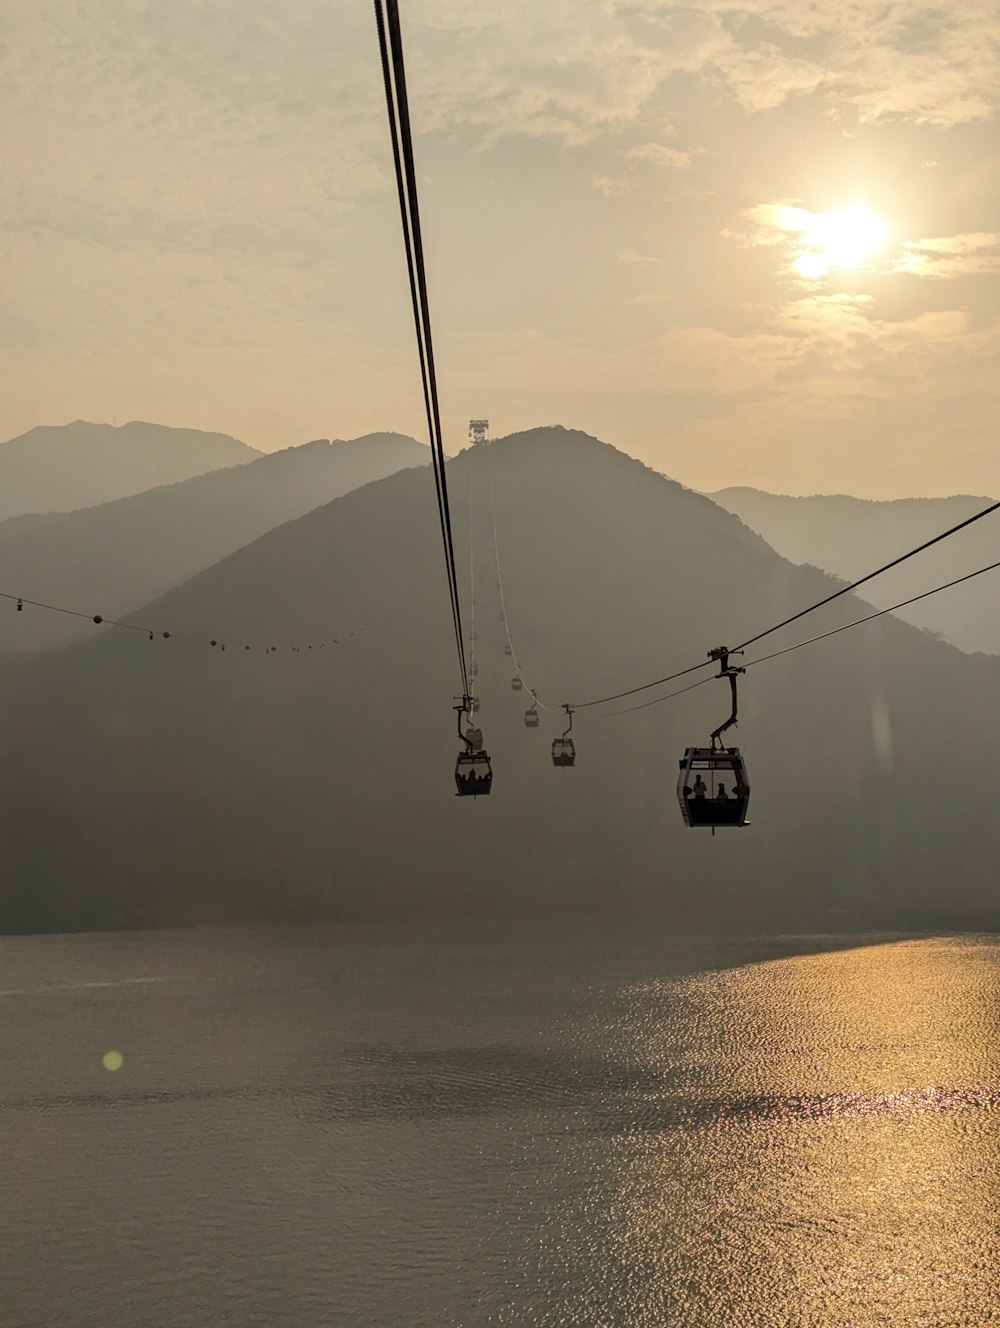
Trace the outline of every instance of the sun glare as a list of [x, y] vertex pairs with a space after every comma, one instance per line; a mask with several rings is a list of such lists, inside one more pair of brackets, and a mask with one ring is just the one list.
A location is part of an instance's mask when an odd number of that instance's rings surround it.
[[832, 261], [835, 266], [852, 267], [876, 254], [884, 242], [886, 229], [884, 222], [877, 215], [860, 205], [853, 205], [834, 212], [818, 215], [806, 238]]
[[784, 206], [777, 210], [775, 221], [780, 228], [798, 237], [795, 256], [791, 263], [792, 270], [805, 279], [819, 279], [834, 270], [848, 270], [856, 268], [875, 256], [882, 247], [886, 237], [886, 224], [878, 215], [860, 204], [853, 204], [837, 210], [818, 214], [800, 208]]

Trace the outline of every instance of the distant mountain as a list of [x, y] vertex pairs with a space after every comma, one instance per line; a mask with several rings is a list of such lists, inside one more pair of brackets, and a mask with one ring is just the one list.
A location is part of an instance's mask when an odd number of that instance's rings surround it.
[[[980, 496], [872, 501], [842, 495], [791, 497], [736, 486], [708, 495], [764, 538], [780, 554], [794, 562], [815, 565], [850, 582], [990, 505], [995, 500]], [[1000, 511], [863, 587], [862, 596], [881, 609], [1000, 559]], [[995, 612], [1000, 585], [1000, 573], [992, 574], [899, 611], [900, 618], [937, 633], [964, 651], [1000, 654], [1000, 621]]]
[[40, 426], [0, 445], [0, 519], [24, 513], [60, 512], [101, 503], [167, 483], [172, 483], [219, 468], [242, 464], [261, 454], [257, 450], [227, 435], [134, 421], [118, 427], [79, 420], [64, 426]]
[[[404, 468], [429, 463], [429, 449], [410, 438], [394, 434], [375, 434], [348, 441], [319, 440], [261, 457], [256, 460], [97, 506], [67, 513], [11, 518], [0, 524], [0, 590], [106, 617], [119, 617], [163, 593], [276, 526], [355, 488]], [[0, 650], [35, 650], [93, 635], [97, 629], [87, 620], [27, 608], [22, 613], [0, 612]]]
[[[964, 654], [891, 617], [748, 670], [741, 683], [741, 726], [731, 734], [748, 756], [753, 826], [713, 836], [683, 828], [674, 796], [679, 756], [728, 714], [728, 688], [705, 672], [671, 685], [707, 684], [661, 705], [608, 717], [663, 690], [576, 712], [577, 768], [553, 770], [547, 744], [564, 726], [560, 703], [587, 701], [699, 663], [710, 647], [742, 640], [822, 597], [837, 583], [820, 571], [791, 564], [717, 505], [583, 434], [543, 428], [461, 453], [448, 466], [467, 631], [469, 627], [470, 517], [476, 573], [477, 690], [496, 777], [490, 799], [454, 798], [456, 668], [436, 510], [426, 472], [407, 469], [277, 527], [135, 615], [194, 636], [220, 632], [228, 651], [114, 631], [66, 649], [0, 661], [0, 835], [5, 849], [0, 925], [18, 930], [276, 920], [583, 914], [656, 916], [677, 930], [821, 931], [996, 923], [1000, 821], [981, 757], [1000, 742], [1000, 660]], [[526, 693], [512, 691], [493, 569], [491, 486], [495, 494], [505, 597], [525, 675], [546, 705], [540, 730], [523, 727]], [[860, 600], [848, 595], [750, 651], [743, 663], [864, 613]], [[368, 625], [336, 648], [295, 654], [293, 645], [344, 635]]]

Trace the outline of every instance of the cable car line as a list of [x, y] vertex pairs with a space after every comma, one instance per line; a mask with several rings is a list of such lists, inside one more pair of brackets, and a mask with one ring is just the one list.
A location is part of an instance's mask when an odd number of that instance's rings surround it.
[[[470, 589], [469, 594], [469, 674], [472, 692], [474, 693], [478, 671], [476, 659], [476, 643], [477, 637], [475, 611], [476, 600], [475, 563], [475, 552], [473, 534], [473, 510], [470, 492], [469, 518]], [[466, 717], [466, 728], [463, 734], [461, 727], [461, 716], [459, 716], [459, 733], [466, 745], [467, 752], [474, 753], [482, 751], [484, 741], [482, 731], [474, 719], [479, 707], [478, 697], [472, 694], [466, 697], [460, 698], [464, 703], [463, 707]]]
[[[960, 577], [868, 615], [749, 662], [744, 666], [746, 670], [874, 620], [994, 570], [1000, 569], [1000, 562], [995, 562]], [[717, 675], [713, 675], [663, 696], [626, 708], [603, 714], [599, 718], [611, 718], [654, 706], [684, 694], [716, 679]]]
[[770, 628], [750, 638], [734, 649], [742, 650], [843, 595], [852, 591], [871, 580], [990, 514], [1000, 509], [1000, 500], [985, 509], [909, 551]]
[[657, 705], [698, 688], [716, 680], [715, 675], [710, 675], [684, 687], [660, 697], [618, 710], [604, 713], [597, 717], [605, 719], [627, 714]]
[[1000, 560], [886, 608], [877, 611], [864, 617], [749, 662], [745, 667], [750, 668], [830, 637], [878, 618], [991, 571], [1000, 568]]
[[[952, 527], [809, 606], [779, 623], [747, 639], [738, 646], [730, 648], [730, 653], [736, 653], [844, 595], [996, 511], [1000, 508], [999, 501]], [[583, 709], [622, 699], [665, 684], [709, 666], [713, 661], [710, 654], [706, 660], [658, 679], [624, 691], [593, 700], [574, 704], [574, 709]], [[637, 706], [613, 713], [622, 714], [645, 706]], [[967, 577], [937, 588], [943, 590]], [[916, 600], [907, 600], [894, 607], [902, 607]], [[984, 568], [970, 575], [977, 575], [991, 568]], [[666, 700], [679, 692], [658, 699]], [[891, 608], [880, 612], [893, 612]], [[925, 592], [931, 595], [937, 591]]]
[[[172, 639], [188, 643], [218, 648], [225, 653], [228, 644], [219, 638], [200, 637], [107, 617], [99, 613], [95, 614], [42, 602], [23, 596], [0, 591], [0, 598], [14, 602], [18, 612], [22, 612], [26, 606], [90, 621], [97, 625], [120, 628], [145, 635], [149, 638]], [[343, 637], [304, 645], [284, 646], [290, 653], [299, 653], [341, 644], [367, 627], [366, 623], [353, 629]], [[278, 653], [278, 645], [270, 645], [263, 648], [265, 654]], [[252, 644], [244, 643], [244, 651], [253, 650]]]
[[435, 484], [463, 697], [468, 698], [471, 690], [466, 657], [445, 464], [424, 257], [402, 43], [397, 0], [374, 0], [374, 5], [403, 236]]
[[[584, 709], [622, 699], [664, 684], [705, 668], [712, 662], [709, 658], [696, 664], [672, 674], [627, 690], [601, 698], [585, 702], [574, 703], [573, 709]], [[623, 711], [614, 713], [628, 713]]]
[[506, 651], [513, 660], [516, 672], [512, 684], [516, 690], [520, 690], [516, 683], [520, 682], [532, 698], [532, 707], [525, 713], [525, 722], [527, 727], [537, 727], [537, 712], [533, 719], [528, 719], [535, 707], [547, 712], [553, 709], [541, 700], [539, 694], [524, 679], [521, 665], [516, 652], [510, 630], [504, 593], [499, 545], [492, 461], [492, 453], [488, 451], [488, 463], [495, 562], [502, 623], [504, 627], [507, 647]]

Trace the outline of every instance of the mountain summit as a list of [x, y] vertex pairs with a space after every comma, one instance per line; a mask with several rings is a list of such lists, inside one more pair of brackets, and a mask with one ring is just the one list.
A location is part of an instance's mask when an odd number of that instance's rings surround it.
[[241, 464], [261, 454], [255, 449], [227, 435], [135, 421], [118, 426], [79, 420], [64, 426], [38, 426], [0, 446], [0, 519], [23, 513], [61, 512], [104, 502], [223, 467]]
[[[560, 710], [703, 662], [710, 647], [738, 643], [830, 593], [837, 583], [816, 569], [791, 565], [721, 507], [588, 436], [562, 429], [538, 429], [464, 452], [447, 465], [467, 636], [472, 631], [471, 554], [481, 722], [496, 774], [490, 798], [454, 798], [456, 666], [433, 486], [426, 468], [400, 471], [276, 528], [143, 609], [135, 620], [226, 642], [227, 651], [118, 631], [60, 651], [4, 660], [0, 817], [7, 878], [1, 922], [6, 929], [135, 926], [284, 919], [480, 915], [656, 914], [677, 928], [816, 930], [945, 925], [995, 914], [1000, 824], [980, 761], [1000, 726], [991, 698], [1000, 682], [1000, 660], [968, 656], [890, 617], [749, 670], [741, 682], [740, 726], [730, 736], [747, 754], [753, 826], [713, 836], [681, 826], [675, 793], [679, 757], [728, 715], [728, 688], [704, 671], [705, 686], [658, 706], [612, 715], [663, 694], [663, 689], [575, 713], [578, 764], [571, 770], [552, 769], [547, 744], [565, 725]], [[524, 728], [525, 691], [513, 691], [501, 624], [493, 539], [494, 499], [506, 606], [525, 677], [545, 705], [540, 729]], [[749, 652], [743, 663], [864, 615], [869, 606], [847, 595]], [[335, 637], [342, 644], [309, 652], [305, 644]]]
[[[274, 527], [363, 484], [410, 466], [429, 464], [429, 448], [398, 434], [375, 434], [352, 440], [317, 440], [210, 473], [91, 508], [64, 513], [11, 518], [0, 524], [0, 556], [5, 590], [45, 602], [117, 618], [151, 600]], [[0, 650], [33, 650], [94, 635], [95, 629], [90, 620], [27, 609], [23, 614], [0, 614]]]

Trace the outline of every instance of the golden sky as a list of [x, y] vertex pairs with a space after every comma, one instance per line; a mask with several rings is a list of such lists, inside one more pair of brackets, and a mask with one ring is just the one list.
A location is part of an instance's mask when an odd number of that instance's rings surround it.
[[[556, 421], [594, 433], [696, 488], [745, 483], [785, 492], [843, 491], [869, 496], [1000, 491], [999, 140], [996, 122], [1000, 7], [974, 0], [934, 8], [904, 0], [881, 4], [771, 0], [674, 6], [647, 0], [490, 0], [402, 0], [447, 445], [457, 451], [470, 415], [489, 415], [499, 433]], [[5, 316], [0, 327], [0, 438], [42, 423], [140, 418], [229, 432], [261, 448], [383, 429], [424, 433], [371, 4], [349, 0], [40, 0], [10, 8], [0, 60]]]

